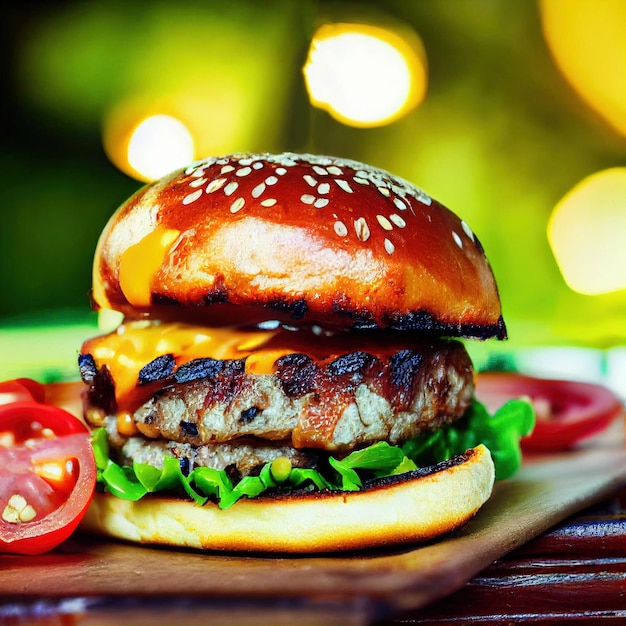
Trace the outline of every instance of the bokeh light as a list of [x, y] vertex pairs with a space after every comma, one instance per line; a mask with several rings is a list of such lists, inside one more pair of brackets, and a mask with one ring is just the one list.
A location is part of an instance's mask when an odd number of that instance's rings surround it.
[[548, 236], [554, 255], [565, 280], [571, 289], [583, 294], [596, 295], [626, 289], [626, 168], [621, 167], [601, 171], [584, 179], [562, 198], [553, 211], [548, 226]]
[[565, 77], [585, 102], [593, 108], [621, 134], [626, 135], [626, 0], [617, 0], [540, 0], [539, 4], [544, 35], [556, 63]]
[[346, 124], [359, 127], [371, 127], [384, 125], [401, 117], [420, 103], [425, 96], [427, 85], [427, 73], [425, 56], [421, 41], [414, 35], [409, 38], [384, 28], [359, 24], [336, 23], [321, 26], [312, 39], [307, 60], [303, 69], [308, 92], [313, 105], [326, 111], [334, 118]]
[[154, 180], [196, 158], [235, 151], [243, 143], [249, 121], [245, 113], [244, 98], [237, 97], [237, 93], [225, 88], [215, 97], [201, 89], [181, 89], [164, 97], [154, 98], [147, 94], [133, 95], [119, 101], [105, 113], [102, 123], [102, 139], [105, 151], [111, 162], [128, 176], [144, 182]]
[[159, 114], [151, 116], [142, 121], [134, 130], [129, 139], [127, 152], [129, 166], [143, 178], [147, 180], [155, 180], [176, 169], [185, 166], [194, 159], [194, 142], [191, 133], [183, 123], [170, 115]]

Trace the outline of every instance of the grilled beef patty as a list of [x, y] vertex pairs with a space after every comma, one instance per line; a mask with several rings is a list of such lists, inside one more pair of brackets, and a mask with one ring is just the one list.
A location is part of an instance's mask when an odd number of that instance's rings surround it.
[[86, 398], [86, 418], [94, 426], [106, 424], [112, 445], [123, 450], [124, 457], [158, 465], [160, 456], [168, 454], [191, 459], [194, 463], [218, 468], [234, 465], [245, 475], [254, 466], [282, 455], [290, 456], [294, 465], [309, 465], [310, 457], [299, 451], [317, 449], [343, 453], [383, 440], [396, 445], [424, 431], [434, 430], [462, 416], [469, 406], [474, 389], [472, 364], [464, 346], [458, 341], [436, 340], [385, 357], [357, 351], [319, 362], [302, 353], [287, 354], [276, 361], [273, 374], [247, 374], [244, 360], [216, 361], [212, 359], [198, 359], [185, 364], [187, 382], [163, 381], [162, 386], [130, 416], [133, 422], [131, 431], [119, 432], [116, 411], [103, 409], [112, 404], [110, 382], [105, 372], [99, 372], [91, 381], [91, 389]]

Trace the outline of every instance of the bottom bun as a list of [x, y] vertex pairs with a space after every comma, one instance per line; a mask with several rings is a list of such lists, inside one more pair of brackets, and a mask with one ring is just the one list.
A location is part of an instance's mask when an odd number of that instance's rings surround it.
[[136, 542], [214, 550], [307, 553], [360, 549], [428, 540], [457, 528], [469, 520], [491, 495], [494, 481], [494, 466], [488, 449], [481, 445], [460, 456], [431, 468], [373, 481], [360, 491], [308, 492], [243, 499], [224, 511], [211, 503], [199, 506], [190, 501], [150, 495], [134, 503], [101, 492], [96, 495], [82, 524], [82, 530]]

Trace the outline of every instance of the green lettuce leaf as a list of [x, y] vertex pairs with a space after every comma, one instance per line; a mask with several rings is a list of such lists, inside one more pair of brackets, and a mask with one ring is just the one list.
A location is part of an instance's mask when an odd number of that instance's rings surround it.
[[419, 466], [427, 466], [450, 458], [482, 443], [490, 450], [494, 462], [497, 481], [511, 477], [521, 465], [522, 458], [520, 439], [532, 431], [535, 421], [534, 411], [530, 402], [522, 399], [515, 399], [507, 402], [491, 415], [483, 404], [474, 399], [464, 418], [435, 432], [422, 435], [403, 444], [401, 450]]
[[272, 473], [272, 463], [267, 462], [256, 476], [247, 476], [234, 485], [225, 471], [197, 466], [187, 477], [182, 473], [178, 459], [165, 456], [163, 468], [156, 468], [148, 464], [134, 463], [131, 467], [121, 466], [111, 459], [106, 431], [102, 428], [93, 432], [92, 441], [98, 474], [98, 482], [104, 490], [118, 497], [129, 500], [137, 500], [151, 493], [164, 491], [185, 494], [200, 506], [210, 499], [218, 502], [220, 508], [228, 508], [243, 497], [254, 498], [270, 490], [278, 491], [296, 488], [355, 491], [361, 488], [364, 480], [398, 474], [446, 460], [482, 443], [488, 447], [494, 461], [497, 481], [508, 478], [519, 468], [522, 460], [519, 439], [530, 433], [534, 425], [534, 413], [530, 402], [521, 399], [508, 402], [491, 415], [481, 403], [474, 400], [466, 415], [460, 420], [433, 433], [426, 433], [397, 446], [379, 442], [353, 452], [340, 460], [329, 455], [327, 471], [320, 463], [320, 469], [289, 468], [289, 462], [277, 480]]
[[[391, 445], [383, 441], [371, 445], [364, 449], [356, 450], [341, 460], [330, 457], [328, 462], [339, 474], [341, 478], [341, 489], [346, 490], [359, 490], [362, 486], [362, 480], [356, 470], [368, 470], [375, 477], [381, 477], [391, 475], [401, 465], [407, 465], [410, 461], [400, 447]], [[417, 468], [411, 466], [412, 470]]]

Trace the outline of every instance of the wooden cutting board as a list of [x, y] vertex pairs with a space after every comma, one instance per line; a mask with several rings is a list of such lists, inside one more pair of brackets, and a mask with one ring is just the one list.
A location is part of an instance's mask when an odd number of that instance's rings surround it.
[[[0, 556], [0, 596], [11, 601], [31, 601], [36, 598], [150, 598], [143, 606], [154, 613], [155, 601], [190, 599], [198, 610], [210, 611], [217, 624], [222, 610], [233, 623], [234, 610], [245, 612], [243, 623], [283, 623], [280, 618], [289, 613], [288, 624], [296, 615], [302, 624], [361, 624], [389, 612], [419, 608], [455, 591], [492, 562], [576, 512], [604, 498], [626, 485], [626, 453], [622, 420], [577, 451], [546, 457], [528, 458], [514, 478], [497, 484], [491, 499], [463, 529], [427, 544], [349, 554], [277, 557], [260, 554], [228, 554], [146, 547], [78, 535], [52, 553], [38, 557]], [[59, 404], [75, 408], [75, 390], [64, 387], [54, 394]], [[103, 624], [107, 621], [81, 621], [80, 624]]]

